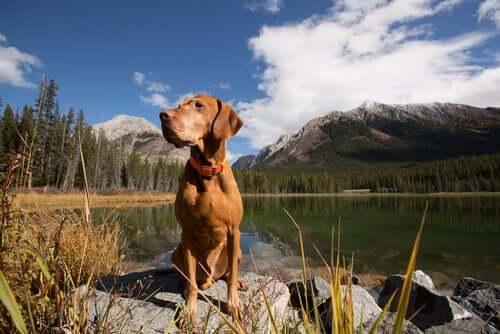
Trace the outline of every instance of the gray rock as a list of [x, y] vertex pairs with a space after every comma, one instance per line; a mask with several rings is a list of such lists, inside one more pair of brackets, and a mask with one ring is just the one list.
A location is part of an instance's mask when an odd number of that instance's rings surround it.
[[[429, 277], [422, 272], [413, 276], [417, 280], [412, 282], [411, 294], [406, 316], [408, 318], [414, 315], [411, 321], [421, 329], [426, 329], [435, 326], [439, 326], [450, 322], [454, 320], [471, 318], [472, 315], [451, 299], [430, 287], [432, 282]], [[378, 306], [384, 307], [394, 291], [399, 290], [392, 303], [390, 310], [394, 313], [397, 309], [401, 289], [403, 285], [405, 276], [403, 275], [391, 275], [386, 281], [378, 299]]]
[[466, 319], [460, 319], [454, 320], [446, 324], [439, 326], [432, 327], [426, 330], [425, 329], [425, 333], [434, 334], [491, 334], [496, 334], [500, 333], [499, 331], [477, 316], [473, 315], [473, 317]]
[[[318, 276], [314, 276], [308, 280], [307, 289], [307, 294], [302, 280], [294, 280], [288, 283], [287, 285], [290, 292], [290, 302], [293, 307], [301, 308], [301, 303], [305, 306], [307, 300], [307, 304], [311, 309], [313, 305], [313, 295], [314, 297], [314, 302], [319, 305], [327, 300], [330, 296], [330, 287], [328, 282], [322, 278]], [[311, 285], [313, 289], [311, 294]]]
[[[388, 313], [378, 328], [376, 332], [378, 334], [387, 334], [392, 333], [392, 329], [394, 325], [395, 319], [395, 313]], [[405, 320], [403, 334], [419, 334], [423, 333], [418, 327], [409, 321]], [[377, 316], [371, 318], [362, 325], [367, 332], [371, 329], [377, 317]]]
[[[178, 274], [170, 271], [164, 272], [151, 270], [144, 272], [127, 274], [116, 279], [106, 278], [96, 285], [96, 289], [89, 289], [85, 286], [80, 287], [76, 294], [88, 310], [89, 328], [91, 333], [98, 332], [104, 324], [108, 326], [110, 333], [134, 332], [149, 333], [174, 333], [181, 332], [177, 327], [177, 321], [184, 303]], [[271, 331], [271, 323], [264, 299], [264, 294], [268, 301], [275, 320], [281, 327], [289, 299], [289, 293], [286, 285], [275, 279], [250, 273], [240, 275], [250, 289], [238, 292], [243, 306], [243, 324], [247, 331], [258, 333], [267, 333]], [[196, 325], [198, 330], [205, 328], [210, 332], [230, 329], [214, 308], [200, 295], [198, 299], [198, 321]], [[227, 300], [227, 286], [225, 282], [220, 280], [209, 289], [202, 292], [209, 301], [220, 309], [227, 319], [232, 319], [225, 313], [225, 304]]]
[[415, 270], [413, 274], [413, 282], [421, 285], [431, 290], [436, 288], [430, 276], [426, 274], [421, 270]]
[[[352, 285], [351, 290], [352, 294], [353, 312], [353, 324], [355, 329], [359, 328], [362, 323], [362, 319], [369, 319], [376, 318], [380, 313], [382, 311], [373, 298], [365, 289], [357, 285]], [[327, 302], [326, 310], [323, 315], [323, 324], [327, 332], [331, 332], [332, 321], [331, 314], [332, 316], [331, 303], [330, 298]], [[343, 290], [342, 295], [345, 296], [347, 286], [343, 286]]]
[[471, 278], [462, 278], [459, 282], [454, 290], [452, 298], [466, 309], [478, 315], [479, 317], [488, 322], [498, 329], [500, 329], [500, 317], [499, 313], [500, 307], [500, 286]]

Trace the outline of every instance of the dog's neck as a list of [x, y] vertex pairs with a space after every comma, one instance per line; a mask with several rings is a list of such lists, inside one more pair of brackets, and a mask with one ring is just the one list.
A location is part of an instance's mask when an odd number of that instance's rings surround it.
[[214, 139], [205, 139], [201, 144], [191, 147], [191, 157], [195, 159], [199, 162], [204, 165], [213, 166], [224, 162], [226, 157], [226, 140], [219, 141]]
[[220, 174], [224, 171], [226, 141], [205, 140], [201, 143], [191, 148], [191, 153], [189, 163], [198, 173], [201, 176], [211, 178]]

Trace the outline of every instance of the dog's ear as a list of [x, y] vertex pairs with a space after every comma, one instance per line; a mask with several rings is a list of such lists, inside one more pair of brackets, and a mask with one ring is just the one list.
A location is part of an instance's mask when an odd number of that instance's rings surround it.
[[239, 130], [243, 124], [243, 121], [239, 117], [235, 111], [225, 102], [221, 101], [217, 98], [218, 113], [214, 121], [212, 131], [214, 138], [218, 140], [223, 140], [235, 135]]

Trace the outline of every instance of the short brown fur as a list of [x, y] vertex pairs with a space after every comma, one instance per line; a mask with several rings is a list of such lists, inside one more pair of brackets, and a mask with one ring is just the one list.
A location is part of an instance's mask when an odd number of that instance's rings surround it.
[[[196, 282], [198, 289], [208, 289], [217, 279], [225, 279], [228, 284], [227, 308], [234, 318], [241, 318], [241, 307], [237, 289], [243, 285], [238, 280], [238, 266], [241, 256], [239, 226], [244, 212], [240, 193], [229, 163], [226, 159], [226, 143], [228, 138], [236, 134], [242, 125], [242, 121], [228, 104], [211, 96], [199, 95], [185, 100], [177, 107], [160, 113], [162, 128], [165, 139], [178, 147], [191, 146], [191, 156], [204, 165], [223, 164], [223, 171], [218, 175], [207, 177], [202, 176], [187, 162], [175, 202], [175, 210], [177, 219], [182, 228], [181, 241], [173, 253], [172, 262], [188, 277], [190, 282]], [[187, 320], [192, 322], [196, 319], [197, 303], [197, 288], [187, 282], [185, 291]]]

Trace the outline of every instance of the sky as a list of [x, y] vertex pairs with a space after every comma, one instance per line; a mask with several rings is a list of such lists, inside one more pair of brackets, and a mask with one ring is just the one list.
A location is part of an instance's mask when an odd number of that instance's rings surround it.
[[117, 1], [18, 0], [0, 2], [0, 97], [15, 108], [34, 103], [43, 73], [58, 83], [60, 104], [63, 112], [72, 107], [83, 109], [90, 124], [106, 121], [119, 114], [142, 116], [159, 126], [158, 111], [176, 105], [180, 99], [195, 93], [209, 93], [231, 103], [244, 122], [244, 128], [229, 142], [229, 157], [233, 160], [242, 155], [256, 152], [282, 135], [295, 132], [309, 120], [335, 110], [351, 110], [367, 100], [389, 103], [455, 102], [480, 106], [500, 106], [500, 0], [291, 0], [137, 1], [123, 0]]

